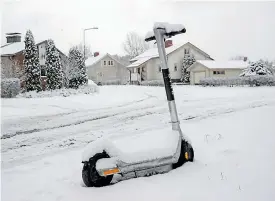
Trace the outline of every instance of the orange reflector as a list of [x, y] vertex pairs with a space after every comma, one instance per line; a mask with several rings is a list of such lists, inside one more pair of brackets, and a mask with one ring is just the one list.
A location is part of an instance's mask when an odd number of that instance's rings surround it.
[[119, 169], [117, 168], [115, 168], [113, 169], [106, 170], [102, 173], [105, 175], [110, 175], [114, 174], [119, 173]]
[[188, 160], [189, 156], [188, 157], [188, 152], [185, 152], [185, 159]]

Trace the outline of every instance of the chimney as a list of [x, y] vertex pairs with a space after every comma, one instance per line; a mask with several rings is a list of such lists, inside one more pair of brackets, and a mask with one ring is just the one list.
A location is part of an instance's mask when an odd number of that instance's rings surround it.
[[97, 57], [99, 54], [99, 52], [94, 52], [94, 57]]
[[20, 33], [14, 32], [16, 33], [6, 33], [7, 44], [8, 43], [22, 42], [21, 41], [21, 33]]
[[247, 57], [244, 57], [243, 61], [244, 60], [245, 63], [247, 61]]
[[171, 39], [169, 39], [165, 41], [165, 48], [167, 48], [173, 46], [173, 43]]

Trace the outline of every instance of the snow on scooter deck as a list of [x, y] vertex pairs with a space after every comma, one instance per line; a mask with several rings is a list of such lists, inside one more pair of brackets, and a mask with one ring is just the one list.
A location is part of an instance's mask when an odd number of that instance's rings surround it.
[[136, 163], [144, 161], [148, 161], [173, 156], [176, 152], [178, 147], [178, 143], [181, 137], [178, 131], [174, 131], [169, 128], [166, 129], [156, 130], [138, 134], [128, 135], [111, 136], [102, 138], [89, 144], [84, 151], [82, 157], [82, 161], [87, 161], [97, 153], [101, 153], [105, 150], [112, 159], [103, 159], [99, 160], [97, 164], [97, 168], [102, 169], [106, 167], [115, 167], [117, 160], [121, 161], [125, 163]]

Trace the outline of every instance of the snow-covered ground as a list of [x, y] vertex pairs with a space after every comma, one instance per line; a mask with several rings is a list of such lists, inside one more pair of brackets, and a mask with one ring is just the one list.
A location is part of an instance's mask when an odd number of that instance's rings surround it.
[[99, 93], [66, 97], [39, 98], [33, 99], [24, 98], [2, 99], [1, 161], [2, 169], [2, 201], [11, 201], [88, 200], [181, 200], [229, 200], [261, 200], [270, 201], [275, 199], [275, 129], [274, 125], [275, 113], [275, 87], [248, 88], [244, 87], [231, 87], [207, 88], [192, 86], [175, 86], [175, 96], [182, 129], [191, 139], [195, 152], [195, 162], [187, 164], [166, 174], [123, 181], [104, 188], [87, 188], [83, 186], [81, 176], [81, 155], [87, 143], [106, 135], [138, 134], [147, 131], [170, 127], [168, 109], [165, 94], [164, 87], [118, 86], [102, 86]]

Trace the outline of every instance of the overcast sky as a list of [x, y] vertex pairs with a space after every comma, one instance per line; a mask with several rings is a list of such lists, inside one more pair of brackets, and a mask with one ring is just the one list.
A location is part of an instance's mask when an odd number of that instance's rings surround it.
[[93, 51], [107, 52], [113, 54], [125, 54], [122, 47], [122, 43], [127, 33], [131, 31], [135, 31], [144, 36], [148, 30], [152, 30], [153, 23], [156, 21], [165, 21], [171, 23], [180, 23], [186, 26], [187, 33], [174, 38], [174, 43], [185, 41], [189, 41], [203, 50], [215, 59], [220, 60], [226, 59], [239, 54], [248, 56], [252, 60], [263, 58], [275, 60], [275, 2], [222, 2], [207, 2], [203, 1], [199, 2], [185, 1], [135, 0], [26, 0], [4, 0], [1, 9], [1, 44], [5, 43], [5, 32], [21, 32], [25, 34], [27, 29], [31, 29], [34, 35], [36, 42], [50, 38], [54, 39], [57, 47], [67, 53], [70, 46], [77, 44], [83, 41], [83, 29], [96, 26], [100, 29], [86, 32], [86, 38], [87, 44], [91, 45]]

